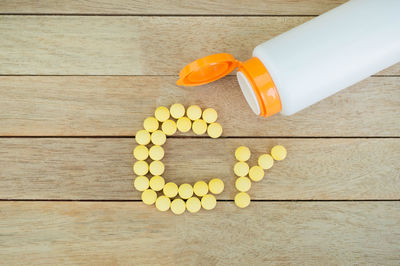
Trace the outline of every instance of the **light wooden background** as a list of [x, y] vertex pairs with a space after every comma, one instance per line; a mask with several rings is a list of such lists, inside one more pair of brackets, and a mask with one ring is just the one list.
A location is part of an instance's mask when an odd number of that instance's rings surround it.
[[[174, 86], [180, 68], [196, 58], [218, 52], [229, 52], [241, 60], [247, 59], [256, 45], [346, 1], [343, 0], [263, 0], [253, 1], [231, 0], [168, 1], [38, 0], [1, 0], [0, 8], [0, 264], [9, 265], [47, 264], [134, 265], [144, 264], [225, 265], [298, 264], [321, 265], [358, 264], [399, 265], [400, 259], [400, 65], [396, 65], [291, 117], [258, 118], [251, 113], [233, 76], [199, 88], [183, 88]], [[192, 182], [201, 178], [216, 176], [224, 179], [226, 187], [214, 211], [176, 216], [142, 205], [139, 192], [133, 191], [132, 154], [134, 133], [158, 105], [169, 105], [175, 102], [215, 107], [219, 112], [225, 135], [219, 139], [173, 136], [166, 145], [166, 178], [179, 182]], [[234, 195], [232, 166], [234, 149], [240, 145], [249, 145], [256, 157], [280, 142], [288, 148], [288, 158], [274, 166], [263, 181], [255, 185], [250, 193], [254, 200], [248, 209], [240, 210], [231, 202]]]

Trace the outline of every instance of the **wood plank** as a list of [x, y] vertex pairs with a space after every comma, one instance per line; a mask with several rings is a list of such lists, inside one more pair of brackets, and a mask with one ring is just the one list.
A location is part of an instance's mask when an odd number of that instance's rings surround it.
[[225, 265], [240, 264], [259, 265], [263, 264], [318, 265], [367, 264], [382, 265], [396, 265], [400, 259], [400, 202], [255, 202], [246, 209], [238, 209], [230, 202], [219, 202], [215, 210], [177, 216], [169, 212], [161, 213], [154, 209], [138, 202], [105, 202], [99, 203], [81, 202], [1, 202], [0, 217], [1, 244], [0, 255], [4, 264], [30, 264], [34, 261], [38, 261], [42, 264], [77, 264], [104, 265], [117, 264], [121, 265], [134, 264], [193, 265]]
[[[214, 140], [206, 138], [202, 139], [173, 138], [168, 140], [165, 147], [166, 155], [163, 161], [167, 167], [164, 176], [168, 181], [193, 183], [201, 179], [209, 180], [213, 177], [218, 177], [224, 180], [226, 189], [218, 198], [227, 200], [232, 199], [236, 193], [234, 186], [235, 179], [232, 168], [235, 162], [234, 151], [239, 145], [246, 145], [254, 152], [249, 164], [255, 166], [258, 156], [270, 150], [273, 145], [282, 144], [288, 148], [288, 159], [278, 163], [266, 173], [266, 177], [262, 182], [254, 183], [250, 193], [253, 199], [276, 200], [331, 200], [362, 199], [400, 199], [400, 139], [220, 139]], [[129, 200], [140, 199], [140, 193], [133, 189], [134, 176], [132, 170], [133, 160], [131, 152], [135, 146], [131, 138], [95, 138], [2, 138], [0, 144], [0, 199], [74, 199]]]
[[[0, 74], [37, 75], [177, 75], [180, 69], [193, 60], [206, 55], [222, 52], [230, 53], [240, 60], [245, 60], [251, 57], [252, 50], [257, 45], [310, 19], [312, 17], [154, 17], [102, 16], [0, 16]], [[399, 64], [379, 74], [400, 75], [400, 64]]]
[[297, 0], [293, 1], [271, 0], [250, 1], [236, 0], [224, 0], [220, 1], [204, 0], [196, 1], [196, 3], [176, 0], [167, 1], [165, 0], [157, 0], [149, 1], [141, 0], [137, 1], [119, 0], [112, 1], [112, 3], [101, 0], [76, 0], [72, 1], [52, 0], [38, 0], [34, 1], [30, 0], [2, 0], [0, 3], [0, 14], [95, 14], [152, 15], [186, 15], [190, 14], [203, 15], [318, 15], [345, 2], [345, 0]]
[[235, 77], [228, 77], [215, 83], [197, 88], [183, 88], [175, 86], [175, 77], [151, 77], [147, 76], [123, 77], [57, 77], [51, 76], [30, 77], [2, 76], [0, 83], [0, 136], [63, 136], [67, 135], [80, 136], [133, 136], [137, 130], [141, 129], [143, 120], [152, 114], [158, 105], [169, 105], [175, 102], [181, 102], [186, 105], [199, 104], [203, 107], [214, 107], [219, 113], [219, 120], [224, 128], [224, 136], [400, 136], [400, 114], [398, 110], [400, 103], [399, 77], [376, 77], [370, 78], [290, 117], [278, 115], [268, 118], [260, 118], [252, 113], [244, 99]]

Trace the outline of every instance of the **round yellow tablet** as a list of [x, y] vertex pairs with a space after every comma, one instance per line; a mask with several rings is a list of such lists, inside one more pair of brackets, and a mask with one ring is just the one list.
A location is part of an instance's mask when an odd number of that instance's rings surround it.
[[184, 133], [189, 131], [191, 128], [191, 120], [189, 118], [185, 117], [182, 117], [177, 120], [177, 128], [179, 131]]
[[185, 183], [180, 185], [178, 191], [179, 196], [183, 199], [188, 199], [193, 196], [193, 187], [189, 184]]
[[168, 183], [164, 185], [163, 191], [164, 195], [170, 198], [171, 198], [175, 197], [178, 193], [178, 186], [174, 183], [172, 182], [168, 182]]
[[271, 155], [267, 154], [262, 154], [258, 159], [258, 165], [264, 169], [266, 170], [269, 169], [273, 166], [274, 162], [274, 161]]
[[186, 113], [187, 113], [187, 117], [192, 120], [196, 120], [200, 118], [202, 114], [202, 112], [201, 108], [197, 105], [192, 105], [188, 107]]
[[274, 159], [278, 161], [280, 161], [286, 158], [287, 152], [285, 148], [281, 145], [275, 145], [271, 150], [271, 154]]
[[246, 161], [250, 159], [251, 153], [249, 148], [245, 146], [239, 146], [235, 151], [235, 158], [239, 161]]
[[171, 200], [167, 197], [165, 196], [161, 196], [157, 198], [155, 204], [156, 208], [160, 211], [166, 211], [170, 208], [171, 204]]
[[143, 145], [139, 145], [137, 146], [136, 146], [133, 152], [135, 159], [140, 160], [145, 160], [147, 159], [149, 155], [149, 151], [147, 147]]
[[164, 132], [160, 130], [155, 130], [151, 135], [151, 142], [156, 145], [161, 145], [165, 144], [166, 140], [166, 136]]
[[133, 170], [136, 175], [146, 175], [148, 173], [149, 169], [148, 163], [145, 161], [136, 161], [133, 166]]
[[221, 136], [223, 131], [222, 126], [218, 123], [215, 122], [208, 125], [207, 131], [208, 135], [212, 138], [217, 138]]
[[171, 210], [174, 214], [179, 215], [185, 212], [186, 206], [184, 200], [177, 198], [178, 199], [174, 199], [171, 204]]
[[215, 208], [217, 202], [215, 196], [211, 195], [212, 194], [207, 194], [202, 197], [201, 202], [202, 207], [207, 210], [211, 210]]
[[238, 208], [243, 208], [247, 207], [250, 203], [250, 197], [247, 193], [243, 192], [239, 192], [241, 193], [236, 194], [234, 199], [236, 206], [240, 207]]
[[168, 108], [164, 106], [159, 106], [161, 107], [156, 108], [155, 113], [155, 117], [158, 121], [163, 122], [169, 119], [170, 115], [169, 109]]
[[171, 120], [165, 120], [167, 121], [163, 122], [161, 128], [164, 133], [168, 136], [170, 136], [176, 133], [177, 127], [175, 121]]
[[208, 123], [212, 123], [216, 121], [218, 117], [218, 115], [215, 109], [211, 108], [208, 108], [203, 111], [202, 118]]
[[196, 197], [190, 197], [186, 202], [186, 207], [189, 212], [194, 213], [198, 212], [201, 208], [201, 204], [200, 200]]
[[151, 178], [149, 182], [150, 188], [155, 191], [161, 191], [163, 188], [165, 184], [165, 181], [163, 177], [156, 175]]
[[219, 194], [223, 192], [224, 188], [224, 183], [221, 179], [215, 178], [211, 180], [210, 179], [209, 186], [209, 191], [214, 194]]
[[262, 180], [264, 176], [264, 170], [259, 166], [252, 166], [249, 171], [249, 175], [250, 179], [257, 182]]
[[151, 205], [154, 204], [157, 198], [157, 193], [154, 191], [150, 189], [146, 189], [146, 190], [142, 192], [141, 198], [143, 202], [147, 205]]
[[198, 196], [201, 197], [207, 194], [209, 189], [207, 183], [203, 181], [199, 181], [194, 184], [193, 189], [194, 193]]
[[139, 191], [143, 191], [147, 189], [148, 189], [149, 185], [149, 181], [147, 177], [145, 176], [138, 176], [135, 178], [134, 185], [135, 189]]
[[236, 179], [235, 185], [236, 189], [242, 192], [247, 192], [251, 187], [251, 180], [247, 177], [240, 177]]
[[157, 145], [153, 145], [149, 150], [149, 155], [152, 160], [161, 160], [164, 156], [164, 150], [161, 146]]
[[193, 121], [192, 128], [193, 132], [197, 135], [201, 135], [204, 134], [207, 130], [207, 124], [204, 120], [200, 119]]
[[156, 118], [152, 117], [149, 117], [144, 120], [143, 125], [144, 129], [149, 132], [153, 132], [157, 130], [159, 126], [159, 123]]
[[154, 161], [150, 163], [149, 168], [150, 173], [154, 175], [161, 175], [163, 174], [165, 169], [164, 164], [160, 161]]
[[177, 104], [173, 104], [170, 108], [170, 113], [173, 118], [177, 119], [184, 116], [185, 112], [185, 108], [182, 104], [176, 103]]
[[249, 165], [245, 162], [240, 161], [236, 163], [235, 162], [234, 168], [234, 172], [237, 176], [241, 177], [242, 176], [246, 176], [249, 172]]
[[144, 130], [140, 130], [136, 133], [135, 138], [136, 142], [141, 145], [146, 145], [150, 143], [150, 133], [148, 131]]

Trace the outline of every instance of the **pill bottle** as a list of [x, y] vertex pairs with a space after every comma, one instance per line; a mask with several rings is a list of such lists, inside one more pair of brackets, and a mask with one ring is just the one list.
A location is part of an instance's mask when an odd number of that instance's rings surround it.
[[348, 2], [257, 46], [253, 51], [253, 57], [244, 62], [237, 61], [232, 55], [224, 53], [211, 55], [194, 61], [182, 69], [176, 85], [193, 86], [205, 84], [221, 78], [238, 68], [237, 75], [238, 82], [245, 97], [252, 110], [258, 115], [267, 117], [279, 112], [284, 115], [291, 115], [400, 61], [400, 0], [352, 0]]

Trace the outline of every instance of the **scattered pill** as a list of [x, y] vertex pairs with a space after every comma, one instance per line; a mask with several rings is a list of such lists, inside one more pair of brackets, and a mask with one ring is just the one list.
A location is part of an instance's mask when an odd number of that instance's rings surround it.
[[156, 145], [161, 145], [165, 144], [166, 140], [166, 136], [164, 132], [160, 130], [155, 130], [151, 135], [151, 142]]
[[161, 191], [163, 188], [165, 184], [165, 182], [164, 178], [158, 175], [156, 175], [151, 178], [149, 182], [150, 188], [155, 191]]
[[157, 145], [153, 145], [149, 150], [149, 157], [153, 160], [161, 160], [164, 156], [164, 150], [161, 146]]
[[224, 183], [221, 179], [215, 178], [211, 180], [210, 179], [209, 186], [209, 191], [214, 194], [219, 194], [223, 192], [224, 188]]
[[193, 121], [198, 119], [202, 116], [202, 112], [201, 108], [197, 105], [192, 105], [188, 107], [186, 113], [187, 113], [187, 117]]
[[271, 155], [268, 154], [264, 154], [260, 156], [258, 160], [258, 165], [264, 169], [265, 170], [269, 169], [273, 166], [274, 162], [274, 161]]
[[193, 196], [193, 187], [189, 184], [184, 183], [186, 184], [181, 184], [178, 189], [178, 193], [181, 198], [184, 199], [188, 199]]
[[148, 131], [144, 130], [139, 130], [136, 134], [135, 139], [138, 144], [142, 145], [146, 145], [150, 143], [150, 133]]
[[240, 177], [236, 179], [235, 186], [238, 191], [243, 192], [247, 192], [251, 187], [251, 180], [247, 177]]
[[177, 127], [175, 121], [171, 120], [165, 120], [167, 121], [163, 122], [161, 128], [164, 133], [168, 136], [170, 136], [176, 133]]
[[193, 189], [194, 193], [198, 196], [201, 197], [207, 194], [209, 189], [207, 183], [203, 181], [199, 181], [194, 184]]
[[211, 195], [212, 194], [207, 194], [202, 197], [201, 202], [202, 207], [207, 210], [211, 210], [215, 208], [217, 202], [215, 196]]
[[164, 164], [160, 161], [152, 161], [149, 166], [149, 170], [151, 174], [156, 175], [161, 175], [163, 174], [165, 169]]
[[157, 130], [159, 126], [159, 123], [156, 118], [152, 117], [149, 117], [144, 120], [143, 125], [144, 129], [149, 132], [153, 132]]
[[242, 176], [246, 176], [249, 172], [249, 165], [245, 162], [240, 161], [236, 163], [235, 162], [234, 168], [234, 172], [237, 176], [241, 177]]
[[241, 193], [236, 194], [234, 199], [236, 206], [240, 207], [238, 208], [243, 208], [247, 207], [250, 203], [250, 197], [247, 193], [243, 192], [239, 192]]
[[170, 207], [172, 212], [177, 215], [179, 215], [185, 212], [186, 206], [185, 202], [181, 199], [178, 198], [173, 200]]
[[264, 176], [264, 170], [259, 166], [252, 166], [249, 171], [249, 175], [250, 179], [257, 182], [262, 180]]
[[134, 163], [133, 170], [135, 174], [140, 176], [145, 175], [148, 173], [149, 169], [149, 167], [146, 161], [137, 161]]
[[169, 119], [170, 115], [169, 109], [167, 107], [161, 106], [155, 110], [155, 117], [158, 121], [163, 122]]
[[217, 138], [221, 136], [223, 131], [222, 127], [219, 123], [213, 122], [215, 123], [212, 123], [208, 126], [207, 131], [208, 135], [212, 138]]
[[278, 161], [284, 160], [287, 154], [286, 148], [281, 145], [275, 145], [271, 150], [271, 154], [274, 159]]
[[204, 134], [207, 130], [207, 124], [204, 120], [200, 119], [193, 121], [192, 128], [193, 132], [197, 135], [201, 135]]
[[172, 182], [168, 182], [168, 183], [164, 185], [163, 191], [164, 195], [170, 198], [171, 198], [175, 197], [178, 193], [178, 186], [174, 183]]
[[235, 151], [235, 156], [238, 161], [244, 161], [242, 162], [249, 160], [251, 153], [249, 148], [245, 146], [239, 146]]
[[200, 200], [196, 197], [190, 197], [186, 202], [186, 207], [189, 212], [194, 213], [198, 212], [201, 208], [201, 204]]
[[143, 191], [147, 189], [148, 189], [149, 185], [149, 181], [147, 177], [145, 176], [138, 176], [135, 178], [134, 185], [135, 189], [139, 191]]
[[137, 146], [136, 146], [133, 152], [135, 159], [140, 160], [145, 160], [147, 159], [149, 155], [149, 151], [147, 147], [143, 145], [139, 145]]
[[166, 211], [170, 208], [171, 204], [171, 200], [167, 197], [165, 196], [161, 196], [157, 198], [155, 204], [156, 208], [160, 211]]
[[185, 113], [185, 108], [182, 104], [176, 103], [177, 104], [173, 104], [170, 108], [170, 113], [173, 118], [177, 119], [183, 117]]
[[216, 121], [218, 117], [218, 115], [215, 109], [211, 108], [208, 108], [203, 111], [202, 118], [208, 123], [212, 123]]
[[143, 202], [147, 205], [151, 205], [154, 204], [157, 198], [157, 193], [154, 191], [150, 189], [146, 189], [146, 190], [142, 192], [141, 198]]
[[189, 131], [191, 128], [191, 120], [189, 118], [185, 117], [182, 117], [177, 120], [177, 128], [179, 131], [184, 133]]

